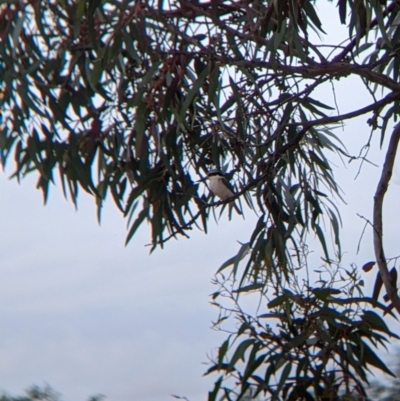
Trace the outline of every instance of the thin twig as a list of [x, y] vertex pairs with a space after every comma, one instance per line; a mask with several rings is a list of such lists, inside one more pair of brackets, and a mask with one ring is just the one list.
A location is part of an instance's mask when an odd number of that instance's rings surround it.
[[360, 250], [361, 244], [362, 239], [365, 232], [367, 226], [369, 225], [373, 226], [371, 222], [368, 219], [361, 215], [357, 213], [357, 216], [364, 220], [365, 220], [365, 224], [358, 242], [356, 254], [358, 254]]

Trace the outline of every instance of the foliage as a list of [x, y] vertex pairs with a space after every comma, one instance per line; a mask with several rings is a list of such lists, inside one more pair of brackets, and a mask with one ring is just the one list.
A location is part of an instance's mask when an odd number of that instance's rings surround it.
[[[368, 370], [373, 367], [391, 373], [370, 346], [383, 344], [391, 333], [377, 311], [389, 312], [376, 298], [363, 297], [355, 267], [345, 270], [340, 264], [340, 218], [336, 204], [341, 196], [330, 159], [332, 153], [354, 161], [333, 129], [348, 119], [367, 115], [372, 135], [377, 130], [383, 143], [387, 127], [398, 118], [400, 93], [399, 66], [400, 6], [397, 1], [373, 0], [338, 0], [330, 18], [347, 27], [347, 37], [340, 44], [338, 37], [324, 26], [317, 7], [331, 6], [331, 2], [304, 0], [203, 1], [141, 0], [61, 0], [0, 1], [0, 77], [3, 105], [0, 132], [0, 154], [3, 165], [11, 164], [17, 180], [34, 171], [39, 177], [37, 185], [47, 201], [50, 183], [56, 183], [56, 171], [64, 192], [76, 205], [79, 188], [96, 197], [99, 219], [102, 205], [109, 193], [128, 221], [127, 243], [142, 224], [151, 224], [153, 249], [174, 237], [187, 236], [194, 227], [206, 231], [210, 214], [218, 208], [232, 215], [232, 203], [215, 200], [202, 181], [213, 166], [223, 169], [235, 188], [235, 201], [243, 202], [260, 217], [249, 242], [220, 268], [222, 289], [214, 295], [216, 299], [222, 295], [235, 303], [229, 312], [240, 322], [219, 349], [218, 359], [209, 371], [221, 373], [208, 399], [231, 399], [232, 378], [239, 383], [239, 399], [252, 386], [268, 400], [333, 400], [342, 392], [347, 399], [364, 398]], [[337, 82], [349, 79], [360, 79], [371, 97], [366, 105], [341, 114], [335, 103], [325, 104], [318, 97], [322, 90], [333, 91]], [[318, 238], [328, 278], [316, 277], [306, 261], [309, 232]], [[390, 299], [396, 308], [397, 292], [385, 264], [382, 244], [378, 237], [376, 245], [379, 270]], [[247, 293], [267, 300], [270, 313], [257, 316], [242, 313], [241, 303]], [[381, 181], [382, 189], [376, 198], [382, 201], [391, 174], [387, 167]], [[358, 156], [363, 160], [370, 144], [368, 140]], [[306, 273], [303, 283], [297, 276], [298, 269]], [[329, 232], [333, 235], [333, 248], [329, 244]], [[375, 207], [378, 217], [383, 205]]]
[[[367, 393], [361, 381], [368, 382], [369, 370], [374, 367], [390, 375], [395, 376], [370, 346], [386, 346], [389, 337], [400, 338], [391, 331], [377, 311], [385, 311], [385, 306], [362, 294], [362, 282], [356, 267], [348, 268], [333, 263], [312, 269], [318, 280], [313, 277], [300, 279], [293, 273], [288, 281], [282, 276], [259, 279], [258, 284], [248, 281], [243, 284], [232, 275], [225, 278], [221, 272], [216, 282], [220, 289], [213, 295], [214, 303], [221, 311], [215, 327], [229, 332], [229, 336], [219, 349], [208, 372], [223, 371], [228, 384], [217, 382], [214, 391], [210, 393], [209, 400], [216, 400], [217, 390], [223, 391], [227, 400], [244, 400], [249, 392], [255, 397], [262, 395], [259, 399], [310, 400], [367, 400]], [[308, 250], [303, 248], [302, 268], [308, 267]], [[233, 315], [237, 323], [230, 330], [226, 327], [226, 320]], [[256, 284], [258, 288], [256, 302], [249, 302], [249, 293], [254, 295]], [[247, 301], [243, 302], [237, 295], [247, 295]], [[240, 383], [239, 387], [231, 384]]]
[[[26, 395], [20, 396], [13, 396], [3, 393], [0, 397], [0, 401], [60, 401], [60, 394], [55, 391], [48, 384], [42, 387], [35, 385], [25, 391]], [[101, 401], [104, 397], [99, 395], [97, 396], [93, 396], [88, 399], [88, 401]]]
[[23, 396], [11, 396], [6, 394], [2, 394], [0, 400], [3, 401], [59, 401], [60, 398], [58, 393], [53, 390], [50, 386], [47, 385], [42, 388], [38, 386], [33, 386], [24, 392], [27, 394]]

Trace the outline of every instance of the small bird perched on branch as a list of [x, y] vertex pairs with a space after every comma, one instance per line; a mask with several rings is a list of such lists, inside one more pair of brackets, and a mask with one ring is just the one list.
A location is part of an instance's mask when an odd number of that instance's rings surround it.
[[[222, 200], [226, 200], [233, 197], [234, 193], [230, 187], [230, 186], [224, 175], [223, 175], [221, 171], [214, 169], [215, 170], [210, 170], [207, 174], [208, 181], [210, 190], [217, 196]], [[238, 214], [242, 214], [241, 210], [238, 207], [234, 202], [233, 204]]]

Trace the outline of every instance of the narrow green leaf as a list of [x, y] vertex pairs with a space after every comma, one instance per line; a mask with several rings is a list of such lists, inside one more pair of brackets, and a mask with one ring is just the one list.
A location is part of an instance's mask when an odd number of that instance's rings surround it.
[[372, 311], [365, 311], [362, 316], [362, 320], [372, 327], [374, 330], [378, 330], [386, 333], [389, 334], [390, 332], [386, 324], [382, 318], [374, 312]]
[[233, 268], [233, 273], [235, 277], [236, 275], [240, 261], [248, 254], [250, 247], [249, 243], [245, 243], [243, 244], [242, 244], [237, 255], [236, 255]]
[[215, 382], [214, 389], [210, 392], [208, 394], [208, 401], [215, 401], [222, 383], [223, 377], [224, 376], [220, 376], [218, 380]]
[[304, 333], [297, 336], [287, 344], [288, 348], [291, 349], [295, 348], [305, 343], [310, 336], [310, 334], [306, 333]]
[[235, 290], [233, 290], [233, 293], [238, 293], [251, 292], [265, 287], [265, 284], [263, 283], [257, 283], [255, 284], [251, 284], [247, 286], [241, 287], [239, 289]]
[[281, 305], [286, 301], [287, 301], [288, 297], [286, 295], [282, 295], [277, 297], [268, 303], [268, 308], [271, 309]]
[[320, 158], [314, 151], [310, 150], [308, 152], [310, 156], [310, 159], [320, 167], [321, 167], [322, 170], [331, 170], [331, 168], [328, 163]]
[[378, 270], [374, 286], [372, 298], [376, 301], [378, 300], [381, 289], [383, 285], [383, 281], [380, 273]]
[[339, 13], [341, 24], [346, 25], [347, 10], [346, 9], [348, 0], [339, 0], [338, 3]]
[[134, 223], [132, 225], [130, 229], [127, 237], [125, 242], [125, 246], [127, 245], [139, 227], [143, 222], [146, 217], [148, 217], [149, 207], [150, 206], [145, 206], [140, 212]]
[[217, 269], [217, 273], [219, 273], [226, 268], [234, 264], [236, 259], [236, 255], [230, 258], [222, 264], [218, 270]]
[[311, 2], [312, 1], [306, 1], [302, 3], [303, 7], [304, 10], [312, 22], [321, 32], [326, 34], [326, 33], [322, 28], [322, 24], [319, 18], [317, 13], [314, 8]]
[[363, 349], [363, 357], [360, 359], [371, 365], [377, 368], [393, 377], [397, 377], [396, 376], [386, 365], [364, 341], [360, 341]]
[[282, 371], [281, 376], [279, 380], [279, 383], [277, 387], [276, 392], [278, 394], [280, 394], [281, 390], [285, 384], [288, 378], [292, 368], [292, 363], [289, 361], [285, 366]]
[[235, 367], [236, 363], [239, 359], [243, 361], [245, 361], [245, 353], [247, 349], [250, 345], [254, 344], [255, 340], [253, 339], [247, 339], [240, 343], [236, 349], [229, 363], [228, 367], [228, 371], [230, 371]]
[[192, 102], [195, 96], [196, 95], [203, 84], [205, 80], [209, 73], [209, 68], [205, 68], [200, 74], [198, 78], [189, 91], [182, 106], [180, 113], [180, 122], [183, 122], [184, 118], [185, 115], [188, 108]]
[[148, 114], [147, 106], [145, 102], [141, 102], [136, 110], [135, 117], [135, 122], [134, 126], [135, 134], [135, 147], [136, 153], [141, 159], [143, 156], [142, 146], [146, 143], [142, 142], [145, 140], [144, 136]]
[[229, 349], [229, 345], [230, 337], [228, 337], [228, 339], [224, 341], [222, 345], [219, 347], [218, 352], [218, 364], [221, 365], [228, 350]]
[[315, 224], [315, 230], [321, 244], [323, 248], [326, 260], [330, 260], [329, 253], [326, 244], [325, 238], [323, 232], [321, 228], [318, 224]]
[[15, 47], [16, 48], [18, 48], [20, 45], [20, 37], [23, 25], [25, 18], [25, 12], [21, 11], [17, 13], [18, 17], [18, 18], [15, 24], [12, 35], [12, 40]]

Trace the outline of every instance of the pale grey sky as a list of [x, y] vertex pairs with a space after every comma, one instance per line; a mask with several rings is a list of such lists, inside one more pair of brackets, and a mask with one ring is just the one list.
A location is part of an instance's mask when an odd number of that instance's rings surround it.
[[124, 220], [110, 201], [105, 207], [102, 225], [98, 227], [92, 198], [82, 194], [78, 212], [62, 196], [59, 188], [53, 188], [48, 205], [44, 208], [40, 193], [34, 189], [34, 179], [28, 179], [20, 186], [14, 181], [8, 181], [5, 174], [0, 174], [0, 225], [0, 306], [0, 388], [17, 394], [32, 384], [47, 382], [63, 394], [66, 400], [82, 400], [93, 393], [105, 393], [110, 400], [122, 401], [135, 399], [150, 400], [170, 399], [169, 394], [187, 395], [192, 400], [202, 400], [211, 388], [212, 379], [201, 378], [206, 369], [207, 353], [220, 344], [222, 337], [210, 329], [211, 322], [216, 316], [216, 310], [209, 305], [209, 294], [215, 290], [210, 281], [217, 267], [238, 250], [237, 240], [246, 241], [253, 225], [238, 218], [230, 224], [211, 225], [209, 236], [194, 231], [191, 240], [170, 241], [164, 250], [158, 250], [149, 257], [149, 248], [143, 247], [150, 240], [144, 227], [126, 249], [123, 245], [126, 233]]

